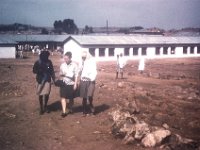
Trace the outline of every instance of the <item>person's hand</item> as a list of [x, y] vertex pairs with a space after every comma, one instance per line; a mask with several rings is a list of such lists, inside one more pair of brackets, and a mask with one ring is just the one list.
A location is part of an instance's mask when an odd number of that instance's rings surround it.
[[52, 80], [51, 84], [52, 83], [54, 86], [55, 84], [55, 80]]
[[77, 82], [77, 87], [81, 86], [80, 85], [80, 81]]
[[77, 88], [77, 84], [74, 84], [74, 85], [73, 89], [76, 90]]

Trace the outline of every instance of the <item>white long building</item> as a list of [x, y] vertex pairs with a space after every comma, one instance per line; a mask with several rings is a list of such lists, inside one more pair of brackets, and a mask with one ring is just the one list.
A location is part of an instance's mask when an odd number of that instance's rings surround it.
[[15, 58], [16, 56], [16, 47], [17, 43], [14, 41], [10, 39], [1, 38], [0, 36], [0, 58], [6, 58], [4, 59], [11, 58]]
[[170, 58], [193, 57], [200, 57], [200, 37], [176, 37], [154, 36], [142, 36], [140, 35], [136, 36], [126, 35], [114, 36], [110, 35], [100, 36], [89, 36], [86, 35], [82, 36], [69, 36], [64, 42], [64, 53], [70, 50], [73, 54], [74, 59], [80, 58], [81, 51], [85, 50], [90, 52], [96, 59], [98, 61], [109, 61], [116, 60], [116, 55], [121, 53], [128, 59], [139, 59], [142, 57], [150, 59], [159, 58]]
[[32, 46], [37, 45], [47, 48], [50, 50], [56, 50], [59, 46], [63, 48], [64, 52], [71, 51], [73, 55], [73, 59], [79, 61], [81, 57], [80, 56], [82, 51], [84, 50], [88, 51], [95, 57], [97, 61], [111, 61], [116, 60], [116, 55], [122, 53], [126, 58], [131, 60], [135, 59], [139, 59], [142, 57], [150, 59], [161, 58], [170, 58], [193, 57], [200, 57], [200, 36], [197, 37], [181, 36], [174, 37], [170, 36], [144, 35], [70, 35], [10, 35], [0, 35], [0, 58], [15, 58], [17, 47], [21, 46], [32, 45]]

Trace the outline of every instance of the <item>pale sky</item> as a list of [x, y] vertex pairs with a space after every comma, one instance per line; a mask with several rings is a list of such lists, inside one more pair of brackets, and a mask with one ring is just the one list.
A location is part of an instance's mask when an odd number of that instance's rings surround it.
[[0, 0], [0, 24], [6, 24], [19, 23], [28, 24], [36, 26], [47, 26], [52, 27], [55, 20], [73, 19], [76, 25], [80, 28], [86, 25], [94, 27], [99, 27], [106, 26], [106, 20], [108, 20], [109, 26], [122, 27], [126, 27], [141, 26], [145, 28], [158, 27], [164, 29], [179, 29], [187, 27], [200, 27], [200, 0]]

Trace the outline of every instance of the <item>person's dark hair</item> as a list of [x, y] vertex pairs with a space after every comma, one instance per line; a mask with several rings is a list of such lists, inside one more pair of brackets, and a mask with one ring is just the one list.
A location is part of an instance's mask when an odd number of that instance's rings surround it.
[[71, 52], [67, 52], [66, 51], [65, 56], [69, 56], [67, 57], [72, 58], [72, 53]]
[[49, 56], [50, 56], [50, 55], [49, 51], [42, 51], [40, 55], [40, 59], [43, 61], [47, 61]]

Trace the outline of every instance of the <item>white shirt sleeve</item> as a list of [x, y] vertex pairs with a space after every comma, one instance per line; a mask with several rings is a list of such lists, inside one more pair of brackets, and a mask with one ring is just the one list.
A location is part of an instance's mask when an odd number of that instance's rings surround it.
[[97, 73], [96, 61], [95, 60], [91, 58], [92, 59], [87, 60], [84, 62], [84, 66], [82, 72], [81, 77], [85, 77], [91, 79], [89, 80], [94, 81], [96, 79]]

